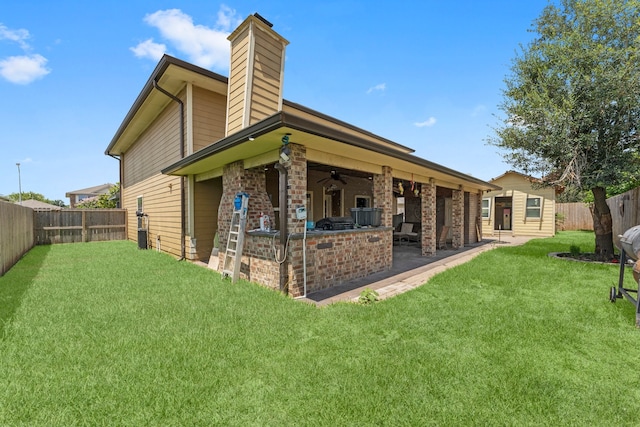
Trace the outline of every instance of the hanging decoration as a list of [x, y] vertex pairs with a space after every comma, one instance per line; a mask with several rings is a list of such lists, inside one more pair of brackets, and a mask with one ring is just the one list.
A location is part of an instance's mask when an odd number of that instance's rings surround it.
[[404, 194], [404, 190], [402, 181], [401, 180], [398, 184], [399, 194], [402, 195]]

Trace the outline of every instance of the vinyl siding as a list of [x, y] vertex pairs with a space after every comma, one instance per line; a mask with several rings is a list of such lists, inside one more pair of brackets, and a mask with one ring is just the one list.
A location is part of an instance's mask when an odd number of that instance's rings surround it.
[[227, 135], [233, 134], [243, 128], [243, 112], [246, 88], [246, 79], [248, 62], [249, 38], [248, 39], [249, 32], [248, 27], [240, 34], [231, 47], [231, 61], [229, 83], [228, 118]]
[[138, 241], [138, 224], [136, 214], [138, 197], [143, 195], [143, 210], [148, 216], [149, 237], [151, 248], [156, 248], [156, 238], [160, 235], [161, 249], [177, 257], [181, 256], [181, 249], [180, 238], [181, 234], [180, 185], [180, 177], [163, 175], [159, 173], [143, 181], [122, 189], [122, 207], [127, 209], [128, 239]]
[[[138, 196], [143, 196], [144, 212], [148, 214], [149, 240], [152, 248], [156, 247], [156, 237], [160, 236], [162, 250], [177, 257], [181, 256], [181, 216], [180, 177], [168, 176], [158, 173], [161, 169], [179, 160], [180, 156], [180, 115], [178, 103], [171, 101], [166, 107], [140, 136], [134, 145], [122, 156], [123, 180], [121, 192], [121, 203], [123, 208], [127, 209], [128, 239], [138, 241], [138, 230], [136, 213]], [[183, 91], [177, 96], [184, 101], [186, 93]]]
[[224, 137], [225, 129], [226, 97], [198, 87], [193, 87], [193, 122], [194, 136], [193, 145], [194, 151], [199, 150]]
[[[495, 197], [512, 197], [512, 235], [519, 235], [546, 237], [555, 235], [555, 188], [536, 188], [524, 177], [518, 174], [509, 173], [491, 182], [503, 188], [503, 190], [489, 192], [481, 197], [491, 199], [490, 213], [490, 220], [483, 219], [483, 235], [493, 235], [497, 233], [494, 229]], [[526, 218], [526, 201], [528, 197], [541, 197], [541, 213], [540, 218]]]
[[[136, 142], [126, 153], [126, 160], [124, 166], [124, 179], [123, 186], [127, 187], [141, 182], [155, 175], [163, 168], [179, 160], [180, 156], [180, 137], [179, 132], [180, 128], [179, 105], [175, 102], [171, 102], [158, 116], [150, 126], [144, 131]], [[179, 97], [184, 99], [184, 93]]]
[[256, 61], [253, 74], [251, 106], [251, 115], [250, 124], [253, 124], [273, 114], [279, 110], [279, 105], [281, 78], [281, 65], [282, 61], [283, 47], [281, 43], [269, 37], [256, 37], [255, 48], [255, 53]]

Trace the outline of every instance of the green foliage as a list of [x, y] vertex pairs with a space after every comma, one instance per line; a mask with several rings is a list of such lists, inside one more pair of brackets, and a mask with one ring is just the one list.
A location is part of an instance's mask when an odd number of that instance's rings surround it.
[[379, 295], [376, 291], [368, 288], [365, 288], [360, 294], [358, 301], [360, 304], [367, 305], [371, 304], [377, 301], [378, 301]]
[[580, 246], [576, 245], [570, 245], [570, 254], [576, 256], [574, 255], [579, 255], [581, 252]]
[[497, 136], [489, 142], [506, 150], [506, 161], [527, 173], [535, 172], [546, 180], [572, 184], [584, 189], [599, 187], [615, 188], [640, 179], [638, 127], [640, 123], [640, 66], [640, 22], [637, 18], [640, 14], [640, 3], [636, 0], [562, 0], [560, 7], [549, 4], [533, 25], [538, 36], [513, 62], [511, 75], [507, 77], [502, 108], [506, 115], [504, 123], [496, 129]]
[[116, 183], [113, 187], [111, 187], [108, 193], [87, 199], [76, 205], [77, 208], [86, 209], [109, 209], [116, 208], [119, 199], [120, 183]]
[[35, 200], [61, 207], [66, 207], [64, 201], [60, 200], [53, 200], [47, 199], [44, 195], [30, 191], [26, 192], [22, 192], [22, 194], [18, 193], [12, 193], [7, 196], [8, 199], [13, 202], [18, 202], [21, 195], [22, 201], [29, 200]]

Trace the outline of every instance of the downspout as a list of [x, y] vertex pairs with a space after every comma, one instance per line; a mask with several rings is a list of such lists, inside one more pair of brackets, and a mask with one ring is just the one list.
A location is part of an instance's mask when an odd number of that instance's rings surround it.
[[[288, 172], [285, 166], [278, 162], [274, 167], [279, 173], [279, 199], [280, 241], [281, 255], [286, 249], [286, 245], [288, 233], [287, 220], [288, 220], [287, 197], [287, 184]], [[287, 285], [288, 279], [287, 269], [286, 254], [280, 256], [286, 261], [280, 263], [279, 278], [279, 290], [283, 293], [288, 293]]]
[[[159, 86], [155, 78], [153, 81], [153, 87], [179, 104], [180, 118], [180, 158], [183, 159], [185, 155], [184, 119], [184, 103], [177, 97]], [[185, 239], [186, 235], [185, 230], [185, 219], [186, 215], [185, 210], [185, 184], [184, 186], [185, 177], [181, 175], [180, 180], [181, 210], [181, 256], [180, 260], [184, 260], [186, 258]]]

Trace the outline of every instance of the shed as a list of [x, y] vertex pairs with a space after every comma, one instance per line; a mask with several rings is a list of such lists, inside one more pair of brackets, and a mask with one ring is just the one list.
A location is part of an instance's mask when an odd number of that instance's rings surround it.
[[552, 186], [544, 186], [541, 180], [515, 171], [508, 171], [498, 177], [488, 181], [502, 188], [501, 190], [493, 190], [483, 194], [481, 210], [483, 237], [495, 237], [502, 233], [514, 236], [534, 236], [547, 237], [555, 235], [555, 206], [556, 188]]

